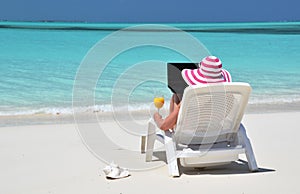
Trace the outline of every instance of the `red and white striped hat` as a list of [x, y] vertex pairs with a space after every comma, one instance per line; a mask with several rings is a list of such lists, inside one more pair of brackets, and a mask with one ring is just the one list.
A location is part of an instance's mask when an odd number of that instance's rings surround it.
[[194, 85], [212, 83], [227, 82], [231, 82], [231, 76], [227, 70], [223, 69], [222, 68], [222, 62], [217, 57], [213, 56], [210, 56], [203, 58], [199, 65], [201, 67], [197, 69], [186, 69], [182, 70], [182, 76], [185, 81], [188, 85]]

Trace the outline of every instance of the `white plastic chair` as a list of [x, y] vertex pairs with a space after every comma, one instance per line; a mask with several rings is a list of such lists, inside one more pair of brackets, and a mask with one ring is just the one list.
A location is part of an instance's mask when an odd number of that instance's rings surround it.
[[173, 132], [160, 130], [151, 118], [148, 124], [148, 133], [146, 139], [142, 136], [142, 151], [146, 148], [146, 161], [151, 161], [153, 153], [155, 139], [164, 144], [170, 176], [174, 177], [179, 176], [178, 159], [183, 167], [205, 167], [224, 164], [238, 160], [239, 154], [245, 153], [248, 161], [248, 166], [251, 171], [257, 171], [258, 169], [250, 141], [247, 136], [245, 128], [241, 123], [251, 90], [250, 84], [245, 83], [228, 83], [212, 84], [201, 86], [190, 86], [185, 89], [180, 110], [178, 117], [177, 124]]

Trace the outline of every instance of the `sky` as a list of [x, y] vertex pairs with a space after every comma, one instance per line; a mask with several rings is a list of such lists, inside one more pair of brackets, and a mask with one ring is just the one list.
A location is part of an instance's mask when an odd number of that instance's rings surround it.
[[115, 0], [0, 0], [0, 20], [19, 21], [71, 21], [94, 22], [157, 22], [249, 22], [260, 22], [269, 21], [273, 22], [280, 21], [300, 21], [300, 0], [205, 0]]

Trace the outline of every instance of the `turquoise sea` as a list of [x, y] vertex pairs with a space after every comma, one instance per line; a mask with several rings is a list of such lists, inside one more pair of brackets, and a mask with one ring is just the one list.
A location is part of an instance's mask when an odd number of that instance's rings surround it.
[[[103, 72], [99, 77], [95, 89], [95, 101], [91, 104], [82, 99], [82, 101], [73, 102], [73, 87], [77, 72], [88, 51], [99, 41], [120, 29], [138, 24], [55, 23], [11, 22], [0, 22], [0, 116], [30, 115], [45, 114], [71, 114], [75, 110], [85, 112], [112, 112], [112, 95], [118, 79], [144, 79], [149, 80], [136, 87], [126, 85], [120, 88], [114, 100], [127, 98], [128, 105], [117, 104], [114, 109], [122, 110], [123, 105], [132, 110], [147, 110], [155, 95], [164, 95], [168, 101], [171, 94], [164, 83], [155, 82], [156, 76], [166, 80], [166, 69], [165, 64], [169, 61], [187, 61], [184, 57], [165, 48], [157, 48], [153, 46], [146, 46], [129, 50], [119, 54], [107, 64]], [[164, 24], [181, 29], [203, 43], [210, 53], [218, 57], [222, 60], [224, 68], [230, 71], [234, 81], [249, 82], [253, 89], [249, 104], [253, 107], [261, 106], [266, 109], [278, 106], [285, 109], [300, 110], [300, 22], [286, 22], [284, 23], [198, 23], [176, 24]], [[144, 70], [122, 78], [122, 73], [139, 63], [152, 60], [164, 62], [156, 72], [146, 70], [149, 63], [145, 63]], [[163, 35], [164, 31], [154, 30], [155, 36]], [[144, 32], [132, 32], [131, 39]], [[114, 45], [107, 45], [108, 48], [114, 48]], [[125, 95], [130, 93], [129, 98]]]

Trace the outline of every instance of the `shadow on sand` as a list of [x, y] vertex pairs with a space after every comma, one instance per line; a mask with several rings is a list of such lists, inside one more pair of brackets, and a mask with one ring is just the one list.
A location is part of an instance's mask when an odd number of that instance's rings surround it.
[[[256, 174], [258, 173], [273, 172], [277, 170], [265, 168], [259, 168], [258, 171], [253, 172], [249, 171], [248, 164], [248, 162], [240, 159], [238, 161], [232, 162], [228, 164], [212, 167], [194, 168], [196, 167], [183, 167], [179, 165], [179, 167], [180, 175], [184, 174], [189, 175], [228, 175], [247, 174], [251, 174], [255, 173]], [[157, 158], [152, 161], [163, 161], [167, 163], [165, 152], [161, 151], [153, 152], [153, 156]]]

